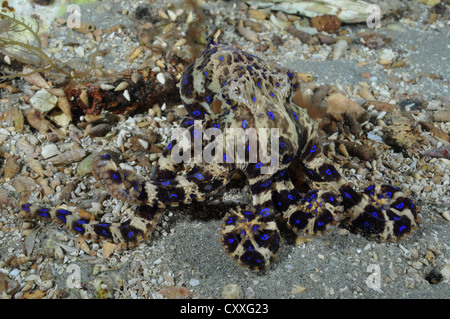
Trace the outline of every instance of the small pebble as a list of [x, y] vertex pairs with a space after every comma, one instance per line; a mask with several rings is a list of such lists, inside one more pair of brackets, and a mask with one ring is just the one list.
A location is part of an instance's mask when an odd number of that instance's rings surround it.
[[192, 287], [194, 287], [198, 286], [200, 282], [198, 281], [200, 280], [195, 279], [191, 279], [190, 278], [189, 283]]
[[159, 82], [163, 85], [165, 84], [165, 77], [163, 73], [158, 73], [156, 77], [156, 78], [158, 81]]
[[237, 299], [242, 298], [242, 292], [240, 286], [236, 284], [228, 284], [224, 286], [222, 290], [222, 294], [221, 294], [223, 299]]

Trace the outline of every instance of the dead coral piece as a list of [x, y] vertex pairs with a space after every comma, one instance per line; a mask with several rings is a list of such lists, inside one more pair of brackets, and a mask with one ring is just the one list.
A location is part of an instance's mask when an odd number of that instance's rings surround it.
[[311, 26], [317, 29], [318, 32], [324, 31], [330, 33], [337, 32], [339, 29], [341, 25], [341, 21], [337, 16], [333, 15], [321, 15], [310, 19], [312, 20], [311, 21]]
[[350, 156], [358, 157], [360, 159], [364, 161], [368, 161], [372, 160], [376, 158], [376, 152], [371, 148], [365, 145], [362, 145], [354, 142], [346, 141], [340, 141], [336, 143], [339, 143], [340, 145], [344, 145], [346, 150]]
[[446, 141], [446, 142], [450, 142], [450, 138], [449, 134], [444, 131], [432, 123], [426, 122], [421, 122], [420, 124], [425, 130], [430, 132], [435, 136]]
[[259, 39], [257, 33], [254, 31], [244, 26], [243, 22], [244, 21], [240, 20], [236, 28], [237, 30], [245, 39], [254, 43], [259, 43]]
[[147, 75], [141, 74], [135, 83], [130, 78], [132, 73], [130, 70], [120, 76], [123, 77], [110, 84], [113, 88], [119, 88], [119, 90], [111, 90], [103, 83], [76, 83], [67, 87], [65, 91], [71, 107], [74, 110], [80, 111], [85, 114], [97, 115], [104, 111], [109, 111], [118, 114], [147, 111], [152, 105], [167, 103], [180, 104], [178, 89], [175, 84], [175, 78], [169, 73], [164, 73], [164, 84], [157, 80], [156, 75], [152, 71]]
[[392, 40], [388, 37], [383, 34], [376, 33], [360, 32], [356, 35], [361, 39], [361, 41], [364, 45], [370, 49], [375, 50], [383, 47], [390, 43]]
[[440, 147], [431, 149], [424, 152], [423, 153], [424, 156], [428, 156], [436, 158], [443, 158], [450, 159], [450, 144], [447, 143], [447, 144]]

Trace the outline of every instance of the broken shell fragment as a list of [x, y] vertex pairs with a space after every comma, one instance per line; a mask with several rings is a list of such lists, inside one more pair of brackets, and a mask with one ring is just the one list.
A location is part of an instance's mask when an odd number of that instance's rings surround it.
[[40, 176], [43, 177], [44, 177], [44, 171], [42, 166], [39, 160], [27, 157], [26, 156], [25, 161], [26, 163], [29, 168]]
[[41, 147], [41, 154], [44, 159], [47, 159], [52, 157], [55, 156], [61, 152], [55, 144], [47, 144]]
[[125, 81], [124, 81], [120, 83], [119, 83], [114, 90], [115, 91], [123, 91], [129, 87], [129, 83]]
[[63, 164], [76, 162], [80, 161], [86, 156], [86, 152], [85, 150], [80, 148], [75, 148], [77, 149], [70, 149], [61, 154], [55, 156], [47, 159], [48, 162], [52, 162], [54, 164]]
[[26, 67], [23, 70], [23, 74], [30, 74], [24, 77], [24, 79], [30, 83], [39, 87], [42, 88], [46, 89], [50, 87], [43, 77], [37, 72], [36, 73], [33, 69]]
[[51, 110], [55, 107], [58, 100], [58, 98], [46, 90], [44, 89], [39, 90], [41, 91], [36, 92], [36, 93], [32, 98], [31, 96], [30, 102], [33, 107], [43, 113], [49, 112]]
[[18, 162], [19, 156], [17, 155], [13, 156], [12, 156], [6, 159], [4, 166], [4, 178], [12, 178], [18, 174], [21, 168], [20, 164]]

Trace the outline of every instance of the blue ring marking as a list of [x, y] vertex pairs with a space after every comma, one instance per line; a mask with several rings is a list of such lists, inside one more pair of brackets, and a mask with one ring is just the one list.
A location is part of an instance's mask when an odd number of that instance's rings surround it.
[[331, 175], [331, 173], [330, 169], [327, 169], [325, 172], [326, 174]]
[[66, 224], [66, 218], [63, 216], [58, 215], [56, 216], [64, 222], [64, 224]]
[[281, 142], [280, 145], [281, 148], [284, 148], [285, 144], [286, 143]]
[[274, 114], [272, 112], [268, 111], [268, 114], [271, 119], [274, 119]]
[[178, 198], [178, 196], [176, 194], [173, 194], [169, 195], [169, 198], [176, 197], [174, 198]]
[[291, 77], [294, 75], [290, 72], [287, 72], [287, 74], [290, 78]]
[[203, 179], [203, 175], [199, 173], [197, 173], [194, 175], [197, 179], [202, 180]]
[[168, 150], [169, 150], [173, 147], [173, 143], [171, 141], [166, 148]]
[[379, 218], [378, 214], [375, 212], [370, 213], [373, 214], [371, 215], [377, 218]]
[[220, 128], [220, 124], [214, 124], [213, 129], [215, 131]]
[[404, 203], [402, 202], [397, 205], [396, 206], [397, 209], [402, 210], [404, 207]]
[[226, 163], [228, 160], [228, 156], [227, 155], [223, 155], [223, 159]]
[[323, 226], [324, 223], [319, 221], [318, 224], [318, 226]]
[[202, 113], [201, 112], [197, 110], [198, 111], [194, 111], [193, 114], [193, 115], [198, 116]]
[[276, 83], [276, 86], [279, 87], [281, 85], [278, 83]]
[[129, 231], [127, 235], [130, 239], [134, 236], [134, 232], [132, 231], [131, 231], [130, 232]]
[[314, 153], [317, 149], [316, 145], [313, 145], [310, 150], [310, 153]]
[[298, 120], [298, 118], [296, 114], [294, 113], [296, 112], [292, 112], [293, 115], [296, 120]]
[[265, 241], [266, 240], [269, 238], [269, 235], [265, 234], [261, 236], [260, 235], [260, 239]]
[[199, 131], [197, 130], [193, 130], [193, 134], [194, 138], [198, 138], [200, 135]]
[[206, 77], [208, 75], [208, 71], [205, 71], [204, 74]]
[[118, 179], [118, 175], [114, 173], [112, 175], [113, 180], [114, 179]]
[[295, 200], [296, 198], [296, 197], [290, 194], [289, 193], [288, 198], [291, 200]]
[[233, 243], [234, 241], [234, 239], [230, 238], [228, 240], [229, 243]]
[[222, 61], [224, 61], [224, 57], [222, 56], [221, 56], [218, 58]]
[[257, 168], [259, 168], [263, 166], [264, 165], [260, 162], [261, 163], [258, 163], [254, 166]]
[[331, 196], [329, 199], [330, 201], [334, 202], [335, 198], [334, 200], [334, 197]]
[[260, 215], [263, 217], [265, 217], [269, 215], [270, 215], [271, 212], [270, 211], [268, 208], [265, 208], [260, 211]]
[[243, 119], [242, 122], [242, 126], [245, 130], [247, 126], [247, 123], [245, 119]]
[[392, 193], [390, 192], [386, 192], [386, 194], [390, 199], [392, 197]]
[[211, 105], [211, 101], [209, 96], [205, 96], [207, 97], [205, 98], [209, 105], [210, 103]]
[[372, 227], [370, 225], [369, 222], [365, 222], [364, 225], [365, 227], [370, 228]]

